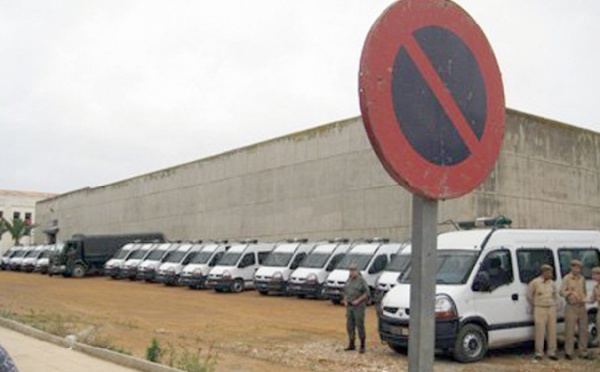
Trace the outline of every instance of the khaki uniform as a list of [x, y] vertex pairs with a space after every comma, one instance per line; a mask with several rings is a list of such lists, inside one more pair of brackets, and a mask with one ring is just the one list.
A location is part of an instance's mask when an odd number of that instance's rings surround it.
[[[597, 309], [600, 311], [600, 284], [596, 284], [591, 295], [591, 299], [590, 300], [592, 303], [596, 302]], [[600, 313], [597, 313], [596, 318], [596, 328], [600, 333]]]
[[363, 278], [360, 275], [353, 279], [349, 278], [344, 288], [344, 295], [347, 305], [346, 309], [347, 325], [347, 331], [350, 343], [354, 345], [355, 335], [355, 329], [357, 329], [359, 334], [359, 339], [361, 340], [361, 344], [364, 344], [365, 336], [364, 319], [366, 306], [368, 299], [355, 306], [351, 306], [351, 302], [355, 300], [365, 293], [368, 297], [370, 294], [369, 287]]
[[[576, 325], [578, 330], [578, 348], [582, 355], [587, 355], [588, 333], [588, 320], [587, 311], [585, 305], [586, 293], [585, 278], [581, 274], [576, 277], [570, 273], [564, 277], [560, 292], [560, 295], [566, 298], [567, 304], [565, 310], [565, 354], [572, 357], [574, 351], [575, 331]], [[578, 296], [567, 295], [568, 292], [575, 292]]]
[[535, 350], [536, 356], [543, 356], [544, 352], [544, 340], [546, 337], [547, 343], [547, 351], [549, 356], [556, 356], [557, 345], [556, 330], [557, 319], [556, 312], [556, 307], [558, 298], [558, 294], [553, 279], [545, 280], [541, 276], [532, 280], [528, 287], [527, 298], [533, 306], [533, 311], [535, 327]]

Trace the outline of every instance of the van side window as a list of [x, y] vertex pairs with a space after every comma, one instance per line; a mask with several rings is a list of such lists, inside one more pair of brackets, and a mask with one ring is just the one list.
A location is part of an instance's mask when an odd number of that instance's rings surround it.
[[259, 252], [258, 255], [258, 260], [260, 265], [262, 265], [266, 258], [269, 256], [270, 252]]
[[499, 250], [488, 253], [482, 263], [478, 275], [485, 275], [489, 280], [489, 290], [490, 292], [499, 287], [513, 283], [513, 271], [512, 262], [509, 250]]
[[383, 255], [376, 257], [374, 261], [369, 270], [369, 274], [374, 274], [383, 271], [388, 261], [388, 260], [386, 255]]
[[[517, 250], [517, 258], [519, 270], [519, 275], [521, 283], [528, 283], [541, 274], [541, 265], [548, 264], [554, 268], [555, 264], [554, 263], [552, 251], [546, 248], [536, 248], [530, 249], [522, 248]], [[556, 277], [556, 272], [554, 272], [554, 276]]]
[[571, 260], [576, 259], [580, 260], [583, 265], [582, 274], [587, 280], [591, 279], [591, 272], [593, 268], [600, 265], [600, 254], [597, 248], [560, 248], [558, 251], [561, 274], [563, 276], [569, 272]]
[[291, 269], [296, 269], [299, 265], [302, 260], [306, 257], [306, 253], [302, 252], [298, 254], [297, 254], [290, 266]]
[[244, 268], [255, 264], [255, 257], [254, 253], [247, 253], [247, 255], [246, 253], [240, 262], [239, 267], [240, 268]]
[[338, 264], [344, 256], [344, 254], [337, 254], [332, 258], [326, 268], [327, 273], [328, 272], [333, 271]]
[[209, 267], [213, 267], [214, 266], [219, 262], [221, 258], [224, 254], [224, 252], [219, 252], [214, 255], [209, 264]]

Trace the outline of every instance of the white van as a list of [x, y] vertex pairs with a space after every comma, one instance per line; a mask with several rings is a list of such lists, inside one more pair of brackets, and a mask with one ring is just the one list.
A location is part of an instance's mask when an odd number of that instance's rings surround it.
[[9, 269], [9, 264], [10, 258], [12, 258], [15, 254], [16, 256], [17, 248], [19, 249], [22, 247], [11, 247], [11, 248], [4, 252], [4, 253], [1, 258], [1, 266], [2, 270], [6, 270]]
[[300, 264], [296, 270], [291, 274], [288, 289], [288, 294], [302, 298], [308, 296], [318, 298], [323, 298], [324, 284], [329, 273], [334, 270], [350, 248], [350, 244], [347, 239], [339, 239], [327, 242], [319, 243]]
[[46, 248], [45, 244], [32, 247], [30, 251], [25, 254], [21, 263], [20, 270], [26, 272], [33, 272], [37, 259]]
[[124, 264], [131, 255], [143, 245], [140, 243], [127, 243], [117, 251], [112, 258], [107, 261], [104, 266], [104, 274], [109, 276], [114, 279], [118, 277], [121, 269]]
[[195, 257], [202, 247], [202, 243], [186, 243], [180, 245], [177, 249], [168, 253], [159, 267], [157, 273], [156, 281], [161, 282], [166, 285], [177, 285], [179, 282], [179, 277], [184, 267]]
[[192, 289], [196, 289], [205, 288], [206, 280], [207, 280], [210, 269], [216, 265], [224, 254], [229, 248], [229, 244], [225, 243], [208, 243], [203, 246], [200, 251], [183, 269], [179, 279], [179, 284], [183, 286], [187, 286]]
[[331, 300], [336, 305], [341, 303], [343, 289], [349, 276], [349, 268], [351, 264], [356, 264], [363, 277], [369, 286], [374, 295], [375, 283], [379, 275], [384, 269], [388, 262], [392, 260], [401, 248], [401, 244], [397, 243], [390, 243], [385, 239], [374, 239], [359, 243], [355, 243], [338, 265], [327, 277], [324, 292], [324, 297]]
[[287, 292], [288, 283], [291, 273], [298, 267], [300, 263], [308, 254], [312, 250], [316, 243], [310, 243], [305, 239], [298, 239], [294, 240], [288, 240], [277, 245], [262, 264], [256, 272], [254, 276], [254, 283], [256, 288], [261, 295], [266, 295], [270, 292], [285, 293]]
[[136, 280], [137, 270], [138, 267], [154, 249], [160, 245], [160, 243], [143, 243], [140, 248], [131, 254], [122, 266], [119, 271], [118, 278], [127, 278], [131, 280]]
[[[562, 277], [568, 273], [571, 259], [580, 259], [584, 265], [583, 274], [587, 279], [587, 288], [589, 294], [594, 284], [591, 279], [591, 268], [600, 265], [600, 231], [490, 229], [446, 232], [438, 236], [435, 312], [436, 316], [435, 337], [435, 348], [452, 353], [456, 361], [471, 362], [482, 359], [489, 348], [498, 348], [534, 340], [534, 326], [532, 314], [528, 312], [526, 294], [528, 283], [540, 274], [540, 265], [549, 264], [555, 268], [556, 287], [560, 288]], [[378, 312], [380, 338], [395, 350], [403, 353], [408, 345], [410, 306], [410, 265], [399, 279], [399, 283], [384, 296]], [[595, 327], [596, 309], [589, 306], [591, 340], [598, 336]], [[559, 306], [558, 322], [558, 333], [564, 332], [564, 306]]]
[[407, 268], [410, 263], [411, 258], [410, 251], [410, 245], [404, 245], [396, 256], [388, 263], [383, 271], [375, 282], [375, 302], [380, 302], [384, 295], [396, 285], [400, 276]]
[[261, 243], [254, 241], [233, 244], [229, 250], [225, 253], [217, 265], [210, 270], [207, 282], [207, 287], [218, 292], [229, 291], [237, 293], [241, 292], [247, 288], [253, 288], [254, 284], [253, 279], [255, 273], [273, 249], [275, 245], [274, 243]]
[[24, 258], [28, 253], [29, 252], [35, 248], [31, 246], [21, 246], [15, 248], [15, 254], [10, 257], [9, 262], [9, 266], [10, 270], [20, 270], [21, 263], [22, 263]]
[[49, 268], [50, 264], [50, 257], [56, 252], [62, 250], [64, 245], [61, 243], [55, 243], [57, 244], [46, 245], [46, 247], [38, 257], [35, 264], [34, 271], [44, 274], [48, 273]]
[[150, 253], [139, 265], [137, 269], [136, 278], [137, 280], [141, 280], [149, 282], [155, 281], [158, 269], [161, 264], [167, 255], [172, 251], [176, 250], [181, 244], [179, 243], [159, 243]]

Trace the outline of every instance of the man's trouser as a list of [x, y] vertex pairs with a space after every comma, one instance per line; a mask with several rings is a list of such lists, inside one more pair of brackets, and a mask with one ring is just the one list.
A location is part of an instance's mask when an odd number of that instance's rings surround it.
[[588, 335], [588, 318], [585, 305], [573, 305], [567, 304], [565, 311], [565, 353], [568, 355], [573, 355], [574, 350], [575, 332], [576, 325], [578, 329], [578, 348], [580, 352], [584, 354], [587, 353]]
[[555, 356], [557, 347], [556, 326], [557, 319], [556, 316], [556, 307], [554, 306], [545, 307], [539, 306], [535, 306], [534, 309], [535, 335], [535, 352], [536, 356], [542, 356], [544, 353], [544, 340], [546, 337], [547, 343], [547, 351], [549, 356]]
[[364, 342], [365, 338], [365, 330], [364, 326], [365, 310], [366, 306], [363, 304], [356, 306], [348, 306], [346, 314], [347, 318], [347, 331], [350, 343], [353, 343], [355, 339], [355, 328], [358, 329], [359, 339]]

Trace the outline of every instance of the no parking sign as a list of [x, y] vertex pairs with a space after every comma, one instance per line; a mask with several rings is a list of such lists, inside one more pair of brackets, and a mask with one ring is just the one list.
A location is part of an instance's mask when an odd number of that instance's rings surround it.
[[432, 199], [447, 199], [459, 197], [471, 191], [484, 181], [492, 169], [499, 153], [504, 133], [504, 97], [501, 76], [494, 54], [484, 34], [472, 18], [460, 8], [448, 0], [404, 0], [391, 5], [371, 28], [365, 43], [360, 63], [360, 99], [362, 116], [372, 145], [384, 166], [393, 179], [413, 193]]

